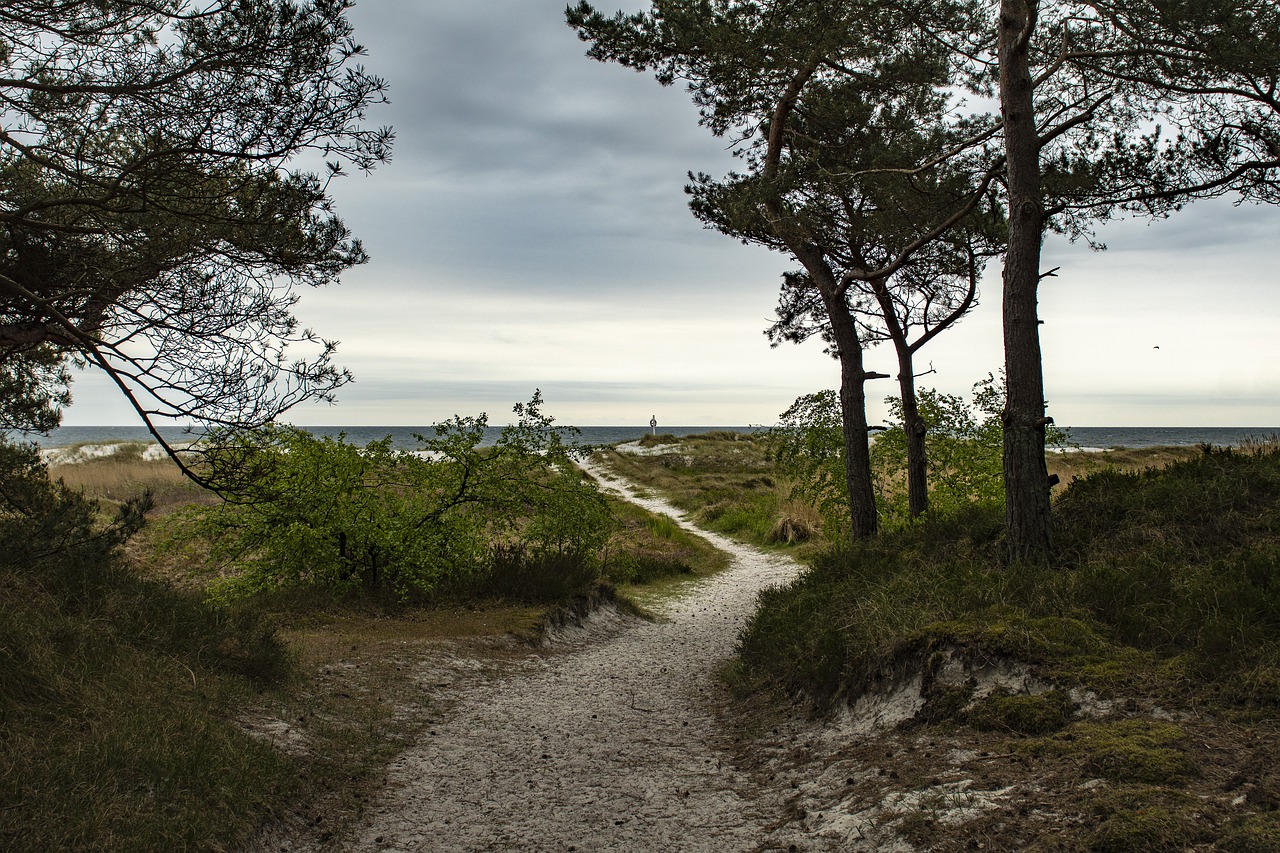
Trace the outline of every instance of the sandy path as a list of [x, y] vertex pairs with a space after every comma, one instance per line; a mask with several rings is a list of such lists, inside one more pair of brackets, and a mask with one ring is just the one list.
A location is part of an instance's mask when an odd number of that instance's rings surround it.
[[[661, 607], [662, 622], [630, 624], [563, 653], [532, 658], [509, 676], [473, 685], [449, 716], [390, 766], [389, 785], [347, 847], [360, 850], [435, 851], [747, 851], [758, 845], [767, 816], [757, 808], [754, 785], [715, 745], [718, 736], [711, 706], [713, 670], [728, 654], [760, 588], [792, 577], [796, 563], [698, 531], [733, 556], [732, 568]], [[636, 497], [624, 485], [594, 472], [608, 488], [691, 527], [681, 514], [660, 500]]]

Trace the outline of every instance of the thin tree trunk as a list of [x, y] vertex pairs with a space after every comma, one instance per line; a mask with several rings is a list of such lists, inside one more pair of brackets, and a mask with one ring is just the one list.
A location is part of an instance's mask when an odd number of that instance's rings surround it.
[[[778, 196], [766, 196], [764, 202], [773, 231], [788, 247], [809, 273], [818, 288], [827, 311], [841, 367], [840, 397], [852, 541], [876, 535], [878, 520], [871, 474], [865, 402], [865, 382], [868, 377], [863, 366], [863, 345], [845, 297], [820, 249], [789, 226], [786, 211]], [[763, 176], [771, 182], [777, 175], [786, 141], [788, 122], [801, 92], [822, 64], [822, 56], [816, 52], [796, 72], [775, 107], [769, 133]]]
[[1037, 0], [1001, 0], [998, 42], [1000, 72], [999, 87], [1008, 170], [1009, 198], [1009, 231], [1003, 278], [1003, 318], [1007, 401], [1003, 415], [1004, 437], [1003, 463], [1009, 557], [1012, 561], [1049, 562], [1051, 549], [1051, 523], [1048, 478], [1045, 459], [1045, 410], [1042, 365], [1037, 314], [1037, 299], [1044, 220], [1040, 165], [1040, 142], [1035, 122], [1032, 79], [1029, 64], [1029, 43], [1037, 21]]
[[873, 289], [897, 356], [899, 370], [898, 377], [904, 429], [906, 436], [908, 501], [909, 516], [914, 519], [924, 515], [928, 510], [927, 450], [925, 440], [927, 427], [919, 413], [916, 394], [913, 358], [914, 350], [899, 319], [884, 278], [873, 282]]
[[848, 490], [851, 528], [850, 534], [853, 541], [874, 536], [879, 528], [871, 472], [866, 412], [865, 383], [867, 376], [863, 362], [863, 350], [855, 322], [842, 296], [835, 292], [835, 287], [819, 286], [827, 308], [841, 368], [840, 396], [845, 454], [845, 471]]
[[916, 394], [912, 350], [904, 345], [898, 347], [899, 374], [898, 378], [902, 405], [903, 425], [906, 437], [908, 501], [910, 517], [914, 519], [924, 515], [929, 509], [926, 436], [927, 427], [919, 412]]

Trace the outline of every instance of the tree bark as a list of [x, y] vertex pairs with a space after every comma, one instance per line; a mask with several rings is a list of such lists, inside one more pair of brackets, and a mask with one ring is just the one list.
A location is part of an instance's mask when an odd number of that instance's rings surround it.
[[929, 509], [926, 436], [927, 426], [919, 412], [914, 381], [914, 371], [912, 353], [909, 347], [901, 346], [898, 350], [899, 372], [898, 378], [901, 398], [904, 431], [906, 439], [908, 503], [910, 517], [914, 519], [924, 515]]
[[1003, 458], [1009, 560], [1048, 563], [1051, 550], [1051, 522], [1048, 478], [1045, 459], [1045, 409], [1042, 364], [1037, 313], [1037, 299], [1044, 220], [1040, 164], [1040, 142], [1035, 120], [1033, 86], [1029, 62], [1029, 44], [1037, 22], [1037, 0], [1001, 0], [998, 40], [1000, 74], [999, 87], [1008, 172], [1009, 200], [1009, 234], [1003, 274], [1003, 318], [1006, 382], [1006, 405], [1003, 414], [1004, 439]]
[[873, 282], [873, 289], [897, 356], [899, 371], [898, 378], [906, 443], [908, 502], [909, 516], [914, 519], [926, 514], [929, 506], [927, 468], [926, 425], [919, 412], [916, 394], [913, 355], [915, 349], [907, 339], [907, 334], [899, 320], [884, 279]]
[[866, 373], [863, 361], [863, 348], [854, 319], [833, 277], [827, 270], [810, 268], [825, 304], [841, 368], [840, 396], [845, 457], [845, 473], [849, 499], [851, 540], [855, 541], [876, 535], [878, 529], [878, 517], [871, 473], [865, 391]]

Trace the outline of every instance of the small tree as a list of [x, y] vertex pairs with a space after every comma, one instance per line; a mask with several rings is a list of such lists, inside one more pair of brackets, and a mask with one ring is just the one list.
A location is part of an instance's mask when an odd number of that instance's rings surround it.
[[845, 475], [845, 443], [838, 394], [832, 389], [801, 396], [780, 417], [779, 423], [769, 430], [770, 447], [775, 463], [792, 480], [792, 493], [813, 503], [823, 521], [825, 535], [834, 542], [847, 535], [848, 502], [847, 481]]

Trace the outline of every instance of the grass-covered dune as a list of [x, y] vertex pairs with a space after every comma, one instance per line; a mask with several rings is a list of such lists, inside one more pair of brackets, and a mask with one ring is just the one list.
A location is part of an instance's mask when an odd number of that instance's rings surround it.
[[132, 499], [110, 509], [61, 484], [50, 482], [33, 454], [11, 444], [0, 444], [0, 481], [4, 488], [0, 525], [0, 850], [145, 850], [216, 849], [245, 838], [266, 815], [286, 804], [298, 786], [287, 758], [236, 724], [240, 708], [263, 690], [283, 685], [292, 671], [291, 656], [272, 626], [252, 609], [213, 609], [198, 595], [140, 575], [129, 566], [117, 546], [141, 524], [150, 500]]
[[1139, 690], [1168, 700], [1212, 700], [1242, 707], [1280, 706], [1280, 450], [1271, 448], [1252, 452], [1216, 450], [1167, 467], [1136, 472], [1100, 471], [1073, 482], [1055, 503], [1056, 562], [1050, 567], [1005, 565], [1000, 508], [984, 508], [822, 554], [798, 583], [769, 593], [741, 646], [747, 669], [822, 703], [870, 689], [887, 662], [905, 651], [946, 642], [1019, 657], [1046, 667], [1046, 673], [1104, 692]]
[[[982, 754], [991, 787], [1010, 784], [1030, 791], [1042, 813], [1059, 813], [1057, 824], [998, 812], [955, 831], [925, 819], [914, 840], [930, 838], [930, 850], [998, 837], [1022, 850], [1280, 850], [1280, 589], [1280, 447], [1247, 450], [1212, 450], [1162, 468], [1131, 472], [1104, 469], [1075, 480], [1056, 500], [1055, 563], [1050, 567], [1005, 565], [1000, 509], [984, 508], [822, 554], [795, 584], [767, 592], [741, 642], [736, 677], [739, 687], [777, 690], [823, 710], [903, 689], [916, 690], [919, 710], [901, 724]], [[981, 687], [982, 672], [1019, 670], [1026, 676], [1018, 689]], [[1077, 837], [1061, 837], [1063, 821], [1083, 824]], [[960, 667], [961, 677], [942, 678], [945, 666]]]

